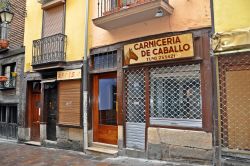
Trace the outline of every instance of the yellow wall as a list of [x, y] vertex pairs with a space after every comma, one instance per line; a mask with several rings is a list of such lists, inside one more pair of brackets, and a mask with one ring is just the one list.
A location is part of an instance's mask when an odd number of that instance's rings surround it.
[[[66, 7], [65, 30], [65, 35], [67, 35], [67, 45], [66, 60], [70, 61], [83, 60], [84, 44], [84, 22], [85, 6], [84, 8], [85, 2], [82, 0], [67, 0], [66, 3]], [[32, 71], [32, 67], [30, 66], [32, 62], [32, 44], [33, 40], [40, 39], [42, 32], [42, 15], [43, 11], [41, 8], [41, 4], [34, 0], [27, 0], [26, 4], [27, 6], [27, 16], [25, 20], [25, 39], [24, 44], [26, 48], [25, 57], [25, 72]]]
[[215, 24], [215, 31], [217, 32], [221, 32], [230, 31], [234, 29], [236, 29], [250, 27], [250, 0], [214, 0], [214, 14], [215, 20], [214, 18]]
[[169, 0], [170, 5], [174, 7], [174, 12], [170, 17], [166, 16], [147, 21], [142, 23], [139, 23], [116, 29], [108, 31], [95, 26], [92, 21], [93, 18], [97, 18], [97, 13], [98, 9], [97, 6], [98, 0], [90, 0], [90, 15], [91, 21], [90, 19], [89, 42], [91, 43], [90, 47], [95, 47], [112, 44], [118, 42], [140, 37], [169, 32], [181, 31], [205, 27], [210, 27], [211, 25], [210, 2], [210, 0]]
[[85, 1], [81, 0], [67, 0], [66, 9], [66, 16], [65, 33], [67, 36], [67, 61], [69, 61], [82, 60], [84, 55], [84, 30], [85, 6]]
[[41, 38], [42, 28], [42, 15], [41, 4], [34, 0], [27, 0], [26, 3], [27, 16], [25, 19], [25, 30], [24, 37], [25, 55], [25, 72], [30, 71], [31, 71], [32, 55], [32, 44], [33, 40], [39, 39]]

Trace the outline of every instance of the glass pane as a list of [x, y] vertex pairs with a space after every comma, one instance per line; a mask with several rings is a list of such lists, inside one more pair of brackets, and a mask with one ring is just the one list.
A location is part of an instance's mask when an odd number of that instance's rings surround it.
[[2, 108], [4, 107], [0, 106], [0, 122], [2, 122]]
[[6, 107], [5, 106], [1, 107], [3, 108], [2, 111], [2, 122], [6, 122]]
[[17, 107], [15, 106], [10, 106], [9, 109], [9, 114], [8, 119], [9, 117], [8, 122], [9, 123], [17, 123]]
[[99, 79], [99, 124], [110, 125], [116, 125], [116, 88], [117, 90], [116, 79], [114, 78], [110, 78], [108, 79]]
[[4, 71], [4, 75], [8, 77], [9, 79], [11, 75], [11, 66], [6, 66]]

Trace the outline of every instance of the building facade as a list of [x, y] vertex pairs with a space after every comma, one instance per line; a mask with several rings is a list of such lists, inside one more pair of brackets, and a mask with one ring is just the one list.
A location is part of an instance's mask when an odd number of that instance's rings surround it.
[[214, 77], [216, 81], [215, 88], [217, 85], [217, 91], [214, 93], [217, 94], [217, 100], [214, 108], [215, 114], [215, 130], [217, 155], [218, 159], [218, 164], [227, 165], [227, 164], [234, 165], [249, 165], [250, 161], [250, 130], [248, 122], [250, 117], [249, 106], [249, 82], [250, 84], [249, 76], [250, 70], [249, 66], [250, 58], [250, 41], [249, 43], [250, 16], [248, 8], [250, 2], [242, 0], [235, 2], [213, 0], [214, 6], [214, 34], [212, 40], [214, 56], [213, 56], [215, 68]]
[[[89, 89], [90, 99], [88, 115], [89, 143], [88, 152], [98, 152], [162, 160], [186, 160], [203, 163], [211, 163], [213, 158], [212, 131], [212, 76], [209, 49], [210, 48], [209, 37], [211, 30], [210, 3], [208, 0], [200, 1], [171, 0], [167, 1], [163, 0], [146, 1], [142, 0], [120, 1], [99, 1], [95, 0], [90, 2], [90, 12], [89, 45], [90, 49], [89, 62]], [[106, 151], [107, 147], [112, 151]]]
[[0, 51], [0, 75], [3, 79], [0, 83], [0, 138], [14, 139], [17, 140], [18, 136], [18, 129], [22, 122], [22, 114], [21, 114], [23, 106], [21, 95], [23, 93], [22, 89], [23, 81], [24, 55], [23, 39], [24, 37], [24, 28], [25, 6], [25, 1], [9, 0], [11, 1], [0, 1], [1, 7], [1, 11], [5, 9], [9, 9], [14, 15], [10, 23], [5, 22], [1, 18], [1, 35], [0, 44], [1, 42]]
[[82, 122], [81, 113], [82, 106], [81, 102], [82, 72], [82, 66], [84, 39], [84, 1], [43, 0], [41, 1], [27, 1], [27, 15], [25, 25], [25, 44], [26, 48], [25, 61], [25, 82], [24, 91], [26, 91], [25, 110], [23, 113], [25, 116], [25, 122], [23, 126], [23, 136], [22, 140], [31, 143], [39, 144], [50, 147], [56, 147], [81, 151], [82, 149]]

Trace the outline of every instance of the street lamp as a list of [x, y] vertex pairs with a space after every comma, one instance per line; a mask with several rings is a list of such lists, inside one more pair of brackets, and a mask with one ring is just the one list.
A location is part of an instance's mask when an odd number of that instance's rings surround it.
[[8, 11], [10, 10], [6, 8], [4, 9], [0, 12], [1, 21], [4, 23], [5, 23], [9, 24], [12, 20], [14, 15], [15, 14], [10, 11]]

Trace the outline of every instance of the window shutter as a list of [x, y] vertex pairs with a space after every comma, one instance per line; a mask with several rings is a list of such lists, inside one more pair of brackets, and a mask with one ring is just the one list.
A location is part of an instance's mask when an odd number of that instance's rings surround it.
[[80, 126], [80, 98], [81, 92], [80, 94], [81, 81], [79, 80], [71, 80], [69, 81], [63, 81], [59, 83], [59, 124], [65, 125]]
[[44, 10], [43, 30], [43, 37], [46, 37], [60, 33], [63, 33], [64, 14], [64, 5], [60, 5], [53, 8], [47, 9], [49, 10]]

